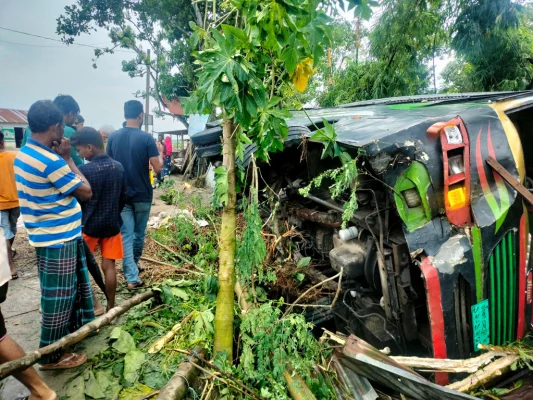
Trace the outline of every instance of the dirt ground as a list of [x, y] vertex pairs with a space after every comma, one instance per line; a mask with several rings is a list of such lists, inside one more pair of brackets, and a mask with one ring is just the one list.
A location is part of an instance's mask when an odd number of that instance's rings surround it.
[[[27, 353], [38, 349], [40, 333], [40, 286], [36, 266], [35, 251], [28, 243], [26, 233], [21, 220], [19, 220], [19, 231], [13, 244], [17, 251], [15, 263], [20, 278], [10, 282], [7, 299], [1, 306], [2, 313], [6, 321], [8, 333]], [[84, 352], [90, 358], [98, 354], [105, 347], [112, 327], [105, 327], [98, 335], [88, 338], [76, 346], [75, 351]], [[57, 391], [60, 399], [62, 394], [61, 390], [67, 382], [79, 374], [79, 369], [72, 370], [39, 372], [47, 384]], [[28, 390], [12, 376], [0, 382], [0, 400], [12, 400], [18, 397], [28, 395]], [[197, 195], [205, 205], [209, 203], [209, 193], [204, 189], [195, 188], [191, 183], [184, 185], [180, 176], [173, 175], [172, 178], [175, 182], [174, 186], [186, 199]], [[154, 192], [154, 203], [151, 210], [151, 216], [158, 216], [162, 211], [169, 212], [173, 207], [165, 204], [159, 197], [167, 191], [157, 188]], [[117, 302], [119, 303], [132, 295], [119, 283], [125, 281], [120, 278], [122, 274], [120, 263], [118, 267], [119, 285], [117, 292]], [[143, 278], [150, 280], [149, 270]], [[105, 297], [101, 293], [96, 295], [103, 301]], [[98, 252], [95, 257], [100, 260]]]

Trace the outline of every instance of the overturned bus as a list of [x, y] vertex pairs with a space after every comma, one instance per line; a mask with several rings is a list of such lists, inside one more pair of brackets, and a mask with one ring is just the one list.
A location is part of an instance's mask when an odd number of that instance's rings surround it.
[[[528, 218], [528, 206], [514, 188], [485, 162], [488, 157], [495, 159], [518, 181], [533, 190], [533, 92], [515, 92], [396, 98], [356, 103], [330, 109], [310, 110], [308, 116], [297, 113], [289, 123], [289, 135], [283, 152], [272, 154], [270, 162], [261, 166], [261, 174], [270, 188], [279, 194], [276, 217], [296, 227], [302, 234], [293, 244], [295, 253], [325, 260], [332, 267], [321, 270], [327, 275], [344, 269], [342, 292], [332, 312], [327, 315], [322, 311], [310, 312], [310, 319], [316, 322], [334, 321], [337, 329], [357, 335], [378, 348], [390, 347], [393, 353], [427, 355], [437, 358], [466, 358], [475, 354], [479, 343], [504, 344], [523, 338], [532, 324], [532, 272]], [[351, 189], [356, 191], [358, 207], [348, 225], [353, 228], [347, 239], [341, 228], [342, 209], [350, 194], [332, 199], [326, 179], [305, 198], [299, 190], [323, 172], [341, 165], [338, 159], [321, 159], [322, 144], [308, 140], [324, 118], [335, 125], [337, 143], [358, 160], [359, 177]]]

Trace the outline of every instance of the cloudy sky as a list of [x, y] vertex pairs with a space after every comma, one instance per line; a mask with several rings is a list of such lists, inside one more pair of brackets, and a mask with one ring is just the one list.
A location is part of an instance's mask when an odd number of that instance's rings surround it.
[[[92, 48], [77, 46], [66, 46], [61, 43], [7, 31], [0, 29], [0, 108], [27, 109], [34, 101], [42, 99], [52, 99], [58, 94], [70, 94], [78, 101], [87, 126], [98, 128], [104, 124], [110, 124], [117, 128], [123, 123], [123, 102], [134, 98], [134, 93], [145, 88], [144, 78], [131, 78], [121, 70], [121, 60], [133, 58], [134, 53], [122, 52], [104, 56], [99, 60], [97, 70], [92, 67], [94, 54]], [[57, 19], [67, 5], [72, 4], [75, 0], [0, 0], [0, 28], [12, 29], [46, 37], [59, 39], [55, 32]], [[104, 30], [78, 38], [77, 43], [103, 46], [111, 43]], [[154, 120], [154, 131], [162, 131], [180, 129], [182, 124], [169, 117]], [[151, 109], [156, 102], [152, 99]]]

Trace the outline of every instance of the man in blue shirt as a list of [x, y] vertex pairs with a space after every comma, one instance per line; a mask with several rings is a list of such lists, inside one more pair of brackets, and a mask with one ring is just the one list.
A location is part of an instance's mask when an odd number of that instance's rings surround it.
[[106, 149], [108, 155], [123, 165], [125, 171], [127, 196], [125, 205], [121, 215], [123, 223], [121, 230], [124, 250], [123, 269], [129, 289], [136, 289], [144, 285], [139, 276], [138, 263], [143, 252], [145, 235], [153, 197], [153, 189], [150, 181], [149, 170], [150, 164], [157, 175], [163, 167], [162, 148], [157, 146], [155, 141], [151, 135], [139, 129], [144, 117], [143, 104], [135, 99], [124, 103], [124, 113], [126, 121], [125, 127], [110, 134]]

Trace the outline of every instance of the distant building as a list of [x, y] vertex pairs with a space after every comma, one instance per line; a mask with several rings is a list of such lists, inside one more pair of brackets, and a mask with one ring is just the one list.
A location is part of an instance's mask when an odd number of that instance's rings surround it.
[[0, 108], [0, 129], [3, 133], [7, 149], [13, 149], [20, 148], [23, 137], [24, 129], [28, 126], [27, 115], [27, 111], [23, 110], [5, 109]]

